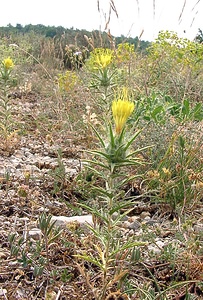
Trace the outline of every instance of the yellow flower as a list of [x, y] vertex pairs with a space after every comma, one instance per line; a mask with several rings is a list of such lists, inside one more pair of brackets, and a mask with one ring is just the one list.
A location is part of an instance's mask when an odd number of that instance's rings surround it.
[[195, 185], [195, 186], [197, 190], [201, 190], [202, 192], [203, 188], [203, 182], [198, 181]]
[[96, 70], [100, 69], [104, 69], [112, 63], [113, 59], [113, 54], [114, 54], [112, 50], [110, 49], [99, 48], [95, 48], [93, 52], [91, 53], [90, 58], [88, 62], [90, 68], [92, 68]]
[[109, 65], [111, 64], [112, 60], [112, 56], [111, 54], [107, 54], [103, 53], [105, 54], [98, 54], [95, 59], [96, 68], [97, 66], [104, 69], [105, 68]]
[[168, 169], [164, 167], [163, 166], [162, 170], [165, 175], [169, 177], [171, 176], [171, 171]]
[[5, 68], [5, 69], [9, 70], [9, 69], [13, 68], [14, 64], [11, 58], [9, 57], [5, 59], [2, 61], [2, 63]]
[[158, 179], [160, 176], [159, 172], [156, 170], [150, 170], [147, 172], [147, 176], [152, 179]]
[[113, 101], [112, 106], [113, 117], [115, 122], [116, 128], [116, 133], [119, 134], [120, 134], [127, 120], [132, 113], [134, 109], [134, 103], [128, 100], [120, 99]]

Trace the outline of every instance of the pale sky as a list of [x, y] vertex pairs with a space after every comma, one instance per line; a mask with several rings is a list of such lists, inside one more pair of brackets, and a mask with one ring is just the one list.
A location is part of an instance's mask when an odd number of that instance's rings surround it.
[[[99, 0], [100, 6], [100, 11], [98, 13], [97, 0], [20, 0], [9, 0], [5, 1], [1, 1], [1, 9], [0, 26], [5, 26], [9, 24], [16, 26], [16, 24], [26, 25], [30, 24], [34, 25], [39, 24], [54, 26], [62, 26], [65, 28], [70, 28], [85, 29], [90, 31], [95, 29], [105, 31], [105, 25], [109, 15], [109, 5], [111, 1], [114, 3], [118, 14], [118, 18], [112, 9], [110, 21], [108, 27], [112, 35], [117, 36], [121, 35], [135, 37], [140, 35], [143, 30], [141, 39], [151, 41], [155, 38], [160, 30], [168, 30], [177, 32], [180, 37], [193, 39], [198, 32], [199, 27], [203, 32], [203, 0], [112, 0]], [[181, 19], [179, 18], [184, 7]], [[155, 10], [152, 8], [155, 2]]]

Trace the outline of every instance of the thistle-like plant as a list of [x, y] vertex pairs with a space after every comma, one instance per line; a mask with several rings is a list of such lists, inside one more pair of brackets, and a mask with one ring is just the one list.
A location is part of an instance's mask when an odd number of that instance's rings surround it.
[[0, 135], [3, 137], [4, 141], [2, 144], [4, 149], [7, 149], [8, 147], [9, 138], [11, 137], [12, 129], [11, 113], [10, 104], [9, 106], [10, 99], [8, 96], [10, 87], [12, 83], [11, 80], [11, 72], [14, 66], [13, 60], [9, 57], [8, 57], [1, 62], [0, 69], [0, 119]]
[[114, 64], [114, 56], [113, 51], [109, 49], [97, 48], [91, 53], [91, 54], [89, 59], [86, 64], [91, 76], [91, 83], [90, 87], [96, 91], [97, 93], [99, 92], [102, 96], [102, 100], [104, 104], [108, 103], [107, 99], [111, 94], [112, 93], [111, 88], [115, 86], [116, 84], [116, 75], [118, 70], [117, 69]]
[[[128, 181], [133, 179], [133, 177], [128, 176], [126, 168], [129, 166], [134, 167], [145, 162], [135, 156], [143, 149], [138, 149], [134, 151], [130, 151], [132, 145], [140, 131], [136, 132], [132, 137], [126, 128], [126, 123], [134, 109], [134, 103], [121, 97], [123, 99], [115, 99], [112, 104], [112, 111], [115, 129], [111, 122], [108, 127], [107, 138], [107, 142], [93, 126], [93, 129], [101, 145], [101, 150], [87, 151], [94, 157], [87, 161], [87, 168], [96, 174], [105, 184], [102, 186], [96, 186], [92, 187], [97, 193], [100, 208], [93, 208], [83, 204], [81, 206], [93, 214], [93, 220], [101, 220], [102, 227], [96, 221], [94, 225], [89, 227], [95, 237], [95, 242], [93, 246], [96, 256], [83, 252], [78, 253], [77, 257], [85, 260], [100, 268], [102, 280], [100, 291], [95, 290], [94, 297], [99, 300], [106, 299], [107, 295], [111, 290], [112, 286], [121, 282], [123, 278], [127, 276], [128, 272], [128, 267], [126, 261], [130, 262], [137, 248], [143, 246], [145, 243], [132, 239], [125, 242], [121, 238], [118, 227], [123, 218], [129, 212], [130, 201], [123, 201], [123, 187]], [[117, 264], [118, 256], [122, 263]], [[121, 213], [122, 208], [126, 209], [125, 213]]]

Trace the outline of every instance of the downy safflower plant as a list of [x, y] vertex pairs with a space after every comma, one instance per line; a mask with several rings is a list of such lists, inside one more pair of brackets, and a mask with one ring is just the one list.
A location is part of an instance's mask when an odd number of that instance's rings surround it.
[[86, 65], [90, 72], [91, 76], [91, 83], [90, 87], [94, 89], [97, 93], [99, 92], [102, 96], [102, 102], [106, 104], [105, 105], [110, 103], [106, 100], [112, 92], [111, 88], [116, 85], [116, 75], [118, 70], [117, 69], [114, 63], [114, 54], [113, 50], [110, 49], [96, 48], [91, 53]]
[[[110, 121], [108, 126], [109, 132], [108, 141], [104, 141], [104, 140], [93, 126], [93, 129], [100, 141], [106, 153], [100, 152], [99, 156], [103, 155], [108, 163], [108, 167], [112, 170], [112, 168], [115, 170], [120, 167], [124, 165], [130, 165], [138, 163], [138, 158], [133, 158], [133, 155], [141, 150], [134, 151], [130, 153], [129, 149], [136, 138], [140, 134], [140, 130], [135, 133], [132, 136], [131, 132], [126, 130], [126, 124], [129, 117], [130, 117], [134, 110], [135, 105], [131, 100], [128, 89], [125, 86], [115, 97], [112, 103], [111, 107], [114, 123], [113, 125]], [[96, 150], [94, 153], [98, 153]]]
[[6, 81], [10, 78], [9, 77], [10, 73], [14, 66], [13, 60], [9, 57], [8, 57], [4, 59], [1, 64], [2, 65], [1, 68], [1, 75], [3, 80]]
[[10, 75], [12, 70], [14, 66], [13, 60], [9, 57], [8, 57], [1, 61], [0, 68], [0, 136], [3, 136], [4, 138], [3, 142], [1, 146], [2, 149], [8, 149], [9, 141], [9, 139], [11, 139], [13, 135], [13, 126], [11, 118], [11, 114], [10, 99], [8, 96], [10, 88], [12, 84], [11, 76]]
[[[102, 281], [99, 289], [94, 286], [94, 298], [98, 300], [103, 300], [107, 299], [108, 291], [118, 283], [118, 287], [122, 279], [129, 273], [128, 265], [123, 265], [117, 264], [117, 255], [124, 256], [128, 253], [129, 257], [134, 257], [139, 251], [138, 247], [144, 246], [146, 242], [137, 241], [133, 238], [126, 242], [121, 239], [118, 230], [118, 226], [125, 214], [127, 214], [129, 206], [133, 203], [130, 201], [124, 200], [123, 187], [138, 175], [129, 176], [125, 168], [124, 172], [122, 169], [128, 166], [135, 166], [145, 163], [135, 155], [146, 148], [129, 151], [132, 144], [140, 132], [140, 130], [132, 135], [130, 130], [126, 125], [128, 119], [133, 112], [134, 108], [134, 103], [130, 100], [129, 93], [127, 88], [123, 88], [112, 103], [111, 109], [113, 114], [112, 119], [115, 123], [109, 122], [107, 132], [105, 136], [101, 136], [94, 126], [90, 124], [96, 135], [101, 145], [99, 150], [86, 151], [94, 157], [90, 160], [86, 160], [86, 166], [89, 171], [106, 183], [101, 186], [92, 185], [92, 191], [96, 192], [98, 203], [97, 207], [91, 207], [84, 204], [79, 204], [85, 209], [91, 213], [96, 224], [88, 226], [95, 236], [96, 241], [92, 244], [95, 251], [94, 256], [82, 251], [75, 256], [90, 262], [99, 267]], [[102, 220], [102, 226], [97, 226], [97, 219]], [[125, 208], [126, 212], [121, 214], [121, 208]], [[123, 293], [126, 291], [123, 289]]]

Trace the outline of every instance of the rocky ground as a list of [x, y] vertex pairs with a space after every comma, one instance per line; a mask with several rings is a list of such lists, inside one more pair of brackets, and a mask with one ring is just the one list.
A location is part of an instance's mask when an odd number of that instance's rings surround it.
[[[81, 246], [81, 237], [85, 239], [83, 230], [85, 221], [92, 222], [91, 215], [79, 216], [66, 204], [77, 202], [77, 197], [70, 186], [66, 188], [71, 182], [71, 178], [74, 178], [81, 168], [80, 158], [72, 158], [64, 151], [62, 160], [69, 182], [64, 183], [65, 201], [61, 200], [54, 191], [54, 177], [53, 173], [59, 166], [59, 160], [54, 147], [49, 144], [31, 140], [27, 137], [22, 139], [19, 147], [9, 156], [0, 156], [1, 173], [0, 177], [1, 185], [0, 222], [1, 226], [0, 231], [1, 240], [0, 253], [1, 264], [0, 271], [0, 299], [94, 299], [89, 288], [81, 275], [77, 265], [74, 261], [72, 255], [76, 248]], [[135, 284], [153, 281], [146, 269], [150, 270], [161, 285], [171, 281], [173, 275], [180, 281], [192, 280], [189, 286], [191, 293], [198, 297], [193, 299], [202, 299], [203, 291], [196, 284], [196, 280], [202, 279], [203, 267], [203, 257], [194, 255], [191, 247], [198, 247], [198, 245], [188, 245], [199, 236], [199, 244], [202, 248], [203, 227], [202, 222], [203, 205], [196, 208], [190, 216], [191, 224], [187, 224], [187, 218], [182, 225], [178, 218], [167, 205], [145, 203], [141, 201], [135, 205], [134, 209], [130, 216], [124, 218], [120, 226], [121, 236], [128, 236], [147, 241], [147, 247], [143, 248], [145, 260], [142, 259], [142, 263], [136, 263], [129, 276], [133, 278]], [[54, 245], [50, 245], [50, 260], [49, 265], [45, 267], [47, 274], [34, 277], [33, 272], [33, 265], [22, 261], [22, 253], [28, 251], [27, 255], [33, 255], [34, 248], [27, 245], [28, 241], [34, 243], [38, 242], [43, 234], [39, 227], [39, 215], [44, 211], [51, 214], [57, 225], [64, 229], [60, 238]], [[12, 244], [8, 238], [14, 233], [16, 238], [15, 246], [20, 248], [18, 255], [12, 254]], [[174, 260], [175, 264], [173, 271], [168, 259], [164, 260], [165, 255], [178, 255]], [[72, 228], [68, 225], [77, 219], [77, 236], [73, 235]], [[172, 299], [184, 299], [184, 288], [178, 292], [178, 298], [174, 295]], [[186, 261], [189, 265], [191, 278], [187, 278]], [[177, 247], [182, 251], [173, 252], [172, 246]], [[74, 249], [70, 248], [70, 243], [75, 243]], [[119, 298], [108, 298], [111, 299], [124, 299], [120, 294]], [[70, 219], [73, 213], [76, 219]], [[55, 274], [50, 274], [51, 270], [55, 270]], [[21, 237], [23, 241], [21, 245], [19, 241]], [[64, 275], [60, 270], [66, 270]], [[131, 299], [138, 299], [133, 295]], [[163, 258], [159, 260], [161, 253]], [[135, 273], [139, 270], [139, 276]], [[180, 252], [182, 256], [178, 258]], [[61, 278], [65, 277], [64, 282]], [[166, 247], [164, 255], [164, 247]]]

